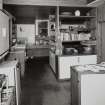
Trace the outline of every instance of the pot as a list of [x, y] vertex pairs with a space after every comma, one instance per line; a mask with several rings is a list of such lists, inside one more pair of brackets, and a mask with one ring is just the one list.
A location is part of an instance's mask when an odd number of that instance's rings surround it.
[[68, 55], [77, 55], [78, 54], [78, 50], [74, 48], [64, 48], [64, 53]]
[[84, 46], [83, 49], [83, 53], [86, 54], [92, 54], [93, 53], [93, 49], [92, 46]]

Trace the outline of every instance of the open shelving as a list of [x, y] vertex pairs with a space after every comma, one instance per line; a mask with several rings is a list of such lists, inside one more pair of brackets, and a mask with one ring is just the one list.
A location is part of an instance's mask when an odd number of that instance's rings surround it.
[[[91, 39], [92, 38], [96, 39], [96, 8], [94, 7], [85, 7], [87, 6], [79, 7], [68, 7], [58, 6], [56, 9], [55, 16], [51, 16], [54, 18], [49, 20], [55, 20], [55, 22], [53, 21], [55, 25], [55, 37], [56, 43], [55, 41], [56, 45], [56, 53], [57, 55], [61, 55], [62, 53], [62, 44], [66, 43], [73, 42], [73, 43], [77, 41], [83, 41], [87, 40], [87, 41]], [[77, 16], [76, 16], [75, 12], [78, 11], [81, 13]]]

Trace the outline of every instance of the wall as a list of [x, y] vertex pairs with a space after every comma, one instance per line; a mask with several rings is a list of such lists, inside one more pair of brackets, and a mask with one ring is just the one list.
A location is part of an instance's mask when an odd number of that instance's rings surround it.
[[24, 39], [26, 39], [28, 44], [34, 44], [35, 42], [35, 24], [17, 24], [17, 39], [21, 39], [19, 38]]
[[97, 12], [98, 18], [97, 16], [98, 24], [98, 32], [97, 45], [98, 49], [97, 47], [98, 51], [97, 49], [98, 54], [98, 58], [100, 62], [104, 61], [105, 63], [105, 3], [101, 5], [97, 8], [97, 10], [98, 14]]
[[2, 9], [2, 0], [0, 0], [0, 9]]
[[4, 0], [4, 3], [7, 4], [17, 4], [21, 5], [19, 4], [26, 5], [47, 5], [52, 6], [60, 5], [64, 6], [62, 5], [67, 6], [79, 5], [83, 5], [87, 3], [87, 0]]

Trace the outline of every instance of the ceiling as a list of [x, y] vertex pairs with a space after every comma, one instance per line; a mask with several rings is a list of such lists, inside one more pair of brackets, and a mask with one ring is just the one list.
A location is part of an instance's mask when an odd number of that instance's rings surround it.
[[9, 12], [14, 16], [17, 18], [32, 18], [36, 19], [34, 18], [43, 19], [48, 19], [48, 17], [50, 13], [50, 12], [54, 12], [55, 7], [53, 6], [40, 6], [26, 5], [4, 5], [3, 8], [7, 10]]

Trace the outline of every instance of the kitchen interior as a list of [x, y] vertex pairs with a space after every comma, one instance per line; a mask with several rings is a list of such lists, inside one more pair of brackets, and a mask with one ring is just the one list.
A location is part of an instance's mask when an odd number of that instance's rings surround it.
[[54, 1], [46, 0], [32, 0], [28, 1], [20, 0], [0, 0], [0, 83], [1, 87], [0, 88], [0, 104], [11, 105], [50, 105], [100, 105], [105, 105], [105, 94], [104, 90], [105, 86], [105, 49], [104, 45], [105, 41], [104, 31], [105, 25], [105, 0], [52, 0]]

